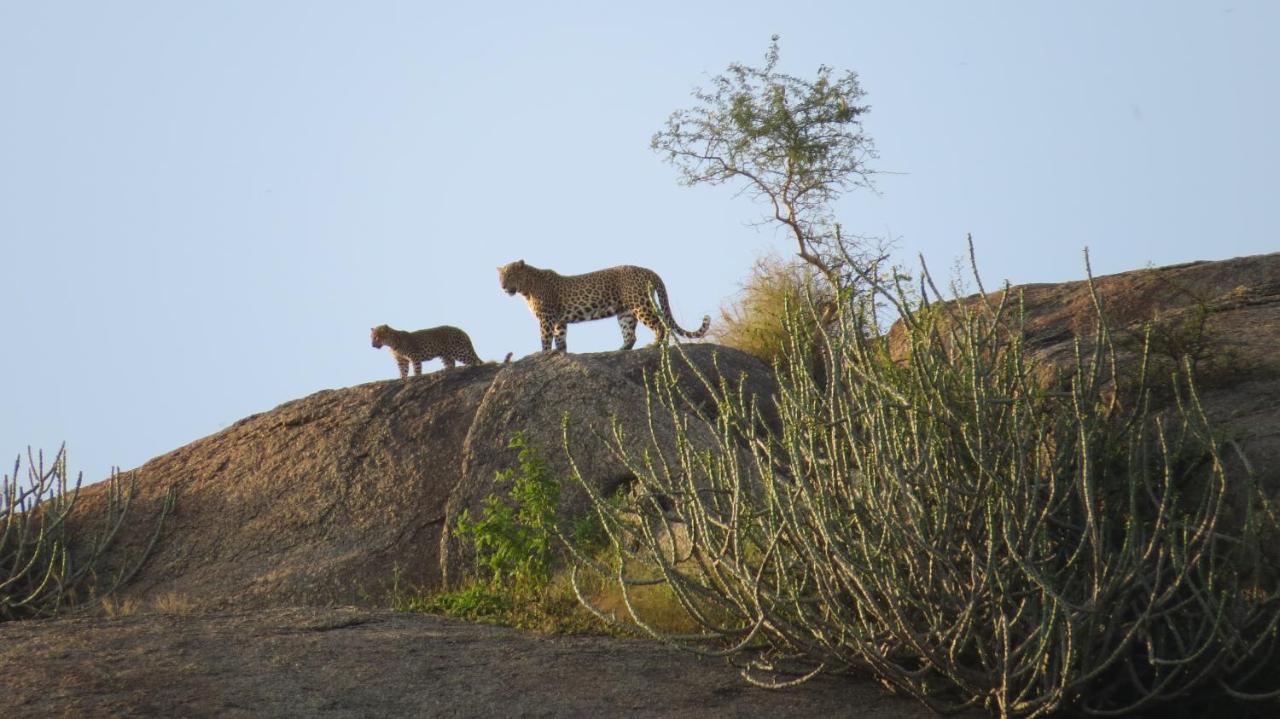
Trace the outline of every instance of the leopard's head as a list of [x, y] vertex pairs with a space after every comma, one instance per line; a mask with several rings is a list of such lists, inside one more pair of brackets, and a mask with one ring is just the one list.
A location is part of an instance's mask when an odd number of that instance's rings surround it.
[[520, 279], [526, 266], [524, 260], [518, 260], [497, 268], [501, 287], [509, 295], [513, 295], [525, 289]]
[[371, 333], [372, 347], [376, 349], [382, 348], [385, 340], [390, 330], [389, 326], [384, 324], [372, 328]]

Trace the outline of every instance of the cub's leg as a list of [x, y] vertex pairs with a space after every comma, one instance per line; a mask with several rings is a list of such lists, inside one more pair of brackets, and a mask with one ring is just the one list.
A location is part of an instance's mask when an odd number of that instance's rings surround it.
[[408, 377], [409, 365], [409, 359], [401, 357], [395, 357], [399, 371], [400, 378], [404, 379]]
[[629, 350], [633, 348], [636, 341], [636, 333], [637, 319], [634, 313], [630, 311], [623, 311], [616, 316], [621, 329], [623, 340], [623, 344], [620, 349], [623, 350]]
[[415, 376], [420, 376], [422, 367], [422, 360], [414, 360], [413, 362], [414, 372]]
[[443, 364], [445, 368], [455, 368], [455, 361], [452, 357], [448, 356], [442, 356], [441, 359]]

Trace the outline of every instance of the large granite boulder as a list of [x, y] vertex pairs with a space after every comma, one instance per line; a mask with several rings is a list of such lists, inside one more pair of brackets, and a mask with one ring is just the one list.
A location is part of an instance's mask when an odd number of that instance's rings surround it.
[[[575, 461], [585, 477], [607, 493], [632, 479], [604, 441], [616, 420], [631, 436], [648, 437], [644, 377], [660, 365], [658, 349], [588, 354], [536, 354], [509, 364], [444, 370], [417, 377], [320, 392], [242, 420], [224, 430], [149, 461], [138, 470], [140, 495], [108, 563], [137, 555], [149, 537], [152, 517], [169, 486], [177, 489], [177, 504], [156, 546], [124, 593], [125, 598], [148, 599], [176, 593], [200, 608], [278, 606], [345, 603], [381, 598], [394, 574], [410, 584], [432, 589], [458, 577], [468, 561], [450, 532], [463, 509], [477, 509], [482, 498], [495, 490], [494, 474], [516, 464], [516, 451], [507, 448], [512, 434], [521, 430], [544, 454], [557, 476], [570, 477], [562, 439], [562, 416], [567, 414]], [[750, 390], [767, 399], [775, 391], [771, 369], [737, 350], [708, 344], [684, 345], [691, 361], [709, 377], [745, 378]], [[570, 481], [563, 499], [567, 513], [586, 509], [582, 490]], [[86, 516], [101, 506], [101, 485], [87, 488], [80, 501]], [[684, 382], [695, 402], [707, 407], [707, 393], [687, 368]], [[670, 440], [670, 419], [658, 418], [659, 442]]]

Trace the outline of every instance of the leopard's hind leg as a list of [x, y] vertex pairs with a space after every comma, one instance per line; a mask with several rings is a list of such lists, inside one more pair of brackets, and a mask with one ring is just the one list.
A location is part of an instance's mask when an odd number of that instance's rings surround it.
[[655, 341], [649, 346], [659, 346], [663, 344], [665, 340], [667, 332], [665, 327], [656, 313], [649, 307], [643, 307], [635, 310], [635, 316], [647, 327], [655, 333]]
[[637, 319], [635, 314], [630, 311], [623, 311], [616, 316], [622, 333], [623, 343], [620, 350], [629, 350], [633, 348], [636, 341], [636, 335]]

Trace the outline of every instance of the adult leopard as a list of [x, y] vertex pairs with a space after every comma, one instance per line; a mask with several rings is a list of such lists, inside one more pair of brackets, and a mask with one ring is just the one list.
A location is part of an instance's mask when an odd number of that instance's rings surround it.
[[618, 266], [578, 275], [561, 275], [554, 271], [535, 267], [519, 260], [498, 268], [500, 284], [509, 295], [522, 294], [539, 323], [542, 351], [552, 350], [553, 338], [556, 351], [566, 351], [566, 324], [616, 316], [623, 335], [623, 350], [632, 349], [636, 340], [635, 330], [638, 320], [656, 334], [654, 345], [665, 341], [667, 327], [682, 337], [699, 338], [706, 335], [711, 319], [705, 315], [699, 329], [692, 332], [679, 328], [672, 315], [664, 282], [654, 271], [638, 266]]

